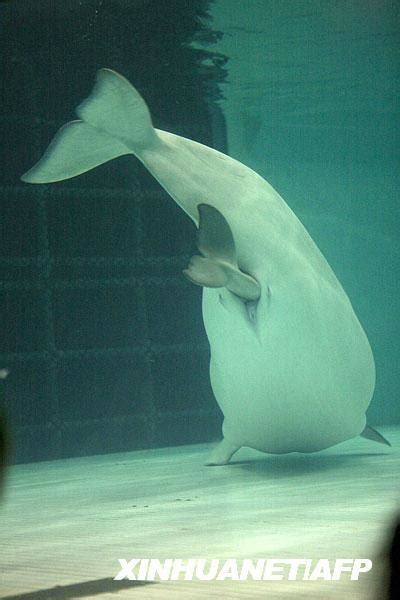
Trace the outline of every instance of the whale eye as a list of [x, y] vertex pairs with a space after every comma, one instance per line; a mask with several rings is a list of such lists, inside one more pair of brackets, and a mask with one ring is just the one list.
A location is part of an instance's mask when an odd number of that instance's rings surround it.
[[225, 306], [225, 301], [223, 296], [220, 292], [218, 298], [221, 305], [225, 307], [226, 305]]

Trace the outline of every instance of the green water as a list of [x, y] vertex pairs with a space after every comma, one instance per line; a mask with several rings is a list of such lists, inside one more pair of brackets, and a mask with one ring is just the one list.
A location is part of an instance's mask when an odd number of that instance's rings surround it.
[[37, 161], [60, 125], [74, 118], [74, 108], [89, 94], [97, 69], [107, 66], [125, 75], [147, 99], [155, 126], [223, 150], [262, 174], [278, 190], [309, 231], [342, 282], [371, 341], [377, 368], [377, 389], [368, 413], [371, 425], [399, 423], [399, 320], [400, 224], [398, 195], [399, 89], [399, 35], [397, 2], [350, 2], [239, 0], [202, 1], [102, 0], [27, 3], [12, 1], [0, 3], [0, 79], [6, 83], [0, 106], [4, 143], [1, 148], [0, 299], [3, 323], [0, 345], [0, 367], [10, 368], [5, 401], [17, 462], [211, 441], [220, 436], [222, 416], [212, 395], [208, 372], [209, 351], [201, 319], [201, 290], [189, 284], [181, 274], [195, 248], [194, 226], [134, 159], [126, 156], [72, 180], [47, 186], [27, 186], [19, 177]]

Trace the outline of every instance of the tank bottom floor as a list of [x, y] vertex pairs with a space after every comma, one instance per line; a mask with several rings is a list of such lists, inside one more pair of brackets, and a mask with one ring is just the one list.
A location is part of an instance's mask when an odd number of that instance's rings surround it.
[[[2, 599], [40, 600], [64, 598], [104, 598], [171, 599], [229, 598], [246, 599], [271, 597], [277, 600], [282, 598], [375, 600], [384, 598], [385, 550], [400, 500], [400, 427], [379, 428], [392, 444], [392, 449], [358, 438], [316, 454], [268, 455], [241, 448], [229, 465], [222, 467], [203, 467], [212, 445], [196, 445], [19, 465], [9, 468], [6, 490], [0, 510], [0, 592]], [[120, 570], [118, 558], [200, 558], [224, 560], [230, 558], [313, 558], [370, 558], [373, 562], [372, 570], [353, 582], [345, 572], [339, 581], [253, 581], [213, 581], [141, 582], [112, 580]]]

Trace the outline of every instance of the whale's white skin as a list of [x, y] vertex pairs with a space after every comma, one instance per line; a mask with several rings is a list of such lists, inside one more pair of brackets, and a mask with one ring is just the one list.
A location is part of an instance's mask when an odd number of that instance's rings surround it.
[[269, 453], [314, 452], [361, 434], [366, 426], [365, 413], [373, 395], [375, 380], [374, 359], [368, 340], [347, 296], [329, 265], [299, 220], [276, 191], [263, 178], [239, 162], [215, 150], [185, 138], [153, 128], [143, 99], [125, 79], [110, 70], [100, 70], [92, 95], [76, 110], [81, 120], [66, 125], [57, 135], [39, 163], [22, 178], [26, 181], [36, 183], [60, 180], [76, 175], [121, 154], [133, 153], [198, 226], [198, 205], [204, 203], [217, 209], [228, 223], [234, 239], [239, 269], [253, 278], [260, 286], [259, 302], [250, 303], [226, 288], [203, 288], [203, 317], [211, 351], [210, 376], [215, 397], [224, 414], [224, 440], [211, 457], [210, 464], [223, 464], [240, 446], [248, 446]]

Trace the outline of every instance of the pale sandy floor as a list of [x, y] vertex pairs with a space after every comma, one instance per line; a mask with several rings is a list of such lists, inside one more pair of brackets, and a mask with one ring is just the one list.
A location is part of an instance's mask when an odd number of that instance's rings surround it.
[[[2, 598], [38, 599], [79, 598], [191, 599], [204, 598], [280, 598], [383, 600], [380, 588], [382, 565], [381, 553], [391, 521], [399, 505], [400, 428], [380, 428], [393, 444], [392, 449], [358, 438], [316, 455], [271, 456], [244, 449], [235, 456], [235, 464], [224, 467], [202, 466], [210, 447], [202, 445], [127, 453], [16, 466], [10, 470], [7, 491], [0, 514], [0, 587]], [[339, 582], [304, 581], [188, 582], [183, 581], [140, 585], [112, 580], [119, 570], [118, 558], [135, 557], [170, 558], [211, 558], [370, 558], [375, 562], [372, 571], [353, 583], [346, 574]]]

